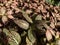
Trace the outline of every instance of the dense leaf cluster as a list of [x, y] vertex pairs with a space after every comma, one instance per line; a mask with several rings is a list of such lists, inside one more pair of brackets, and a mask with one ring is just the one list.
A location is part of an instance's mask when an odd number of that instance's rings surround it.
[[[60, 45], [60, 7], [59, 4], [60, 6], [60, 1], [58, 0], [59, 1], [55, 0], [0, 0], [0, 45]], [[59, 6], [56, 6], [57, 5]]]

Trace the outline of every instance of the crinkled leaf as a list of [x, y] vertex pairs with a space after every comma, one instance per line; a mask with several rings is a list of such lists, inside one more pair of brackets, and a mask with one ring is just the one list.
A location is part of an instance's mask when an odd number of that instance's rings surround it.
[[21, 43], [21, 38], [19, 34], [18, 33], [14, 31], [10, 31], [4, 28], [3, 31], [6, 35], [6, 36], [10, 38], [8, 38], [8, 43], [11, 45], [19, 45], [20, 41]]
[[14, 20], [14, 21], [20, 28], [27, 29], [29, 28], [29, 23], [24, 20]]

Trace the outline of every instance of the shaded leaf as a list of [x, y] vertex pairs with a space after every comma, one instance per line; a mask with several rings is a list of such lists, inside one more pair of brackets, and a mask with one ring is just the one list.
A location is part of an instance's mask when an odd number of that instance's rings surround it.
[[33, 45], [28, 38], [29, 37], [26, 37], [26, 41], [27, 45]]
[[60, 39], [57, 40], [55, 45], [60, 45]]
[[54, 37], [55, 35], [55, 31], [51, 29], [49, 30]]
[[25, 36], [27, 34], [24, 30], [21, 34], [21, 37]]
[[30, 40], [32, 44], [36, 43], [36, 38], [34, 33], [31, 28], [28, 30], [28, 39]]

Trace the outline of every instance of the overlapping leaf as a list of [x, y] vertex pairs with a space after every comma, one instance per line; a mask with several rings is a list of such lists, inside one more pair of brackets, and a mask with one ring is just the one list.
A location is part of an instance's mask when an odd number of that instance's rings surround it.
[[11, 45], [19, 45], [20, 42], [21, 44], [21, 39], [20, 35], [16, 32], [14, 31], [10, 31], [5, 28], [3, 29], [3, 33], [5, 33], [8, 38], [9, 36], [8, 41], [8, 43]]
[[29, 29], [28, 32], [28, 38], [31, 42], [32, 44], [36, 43], [36, 39], [35, 35], [32, 31], [32, 29]]

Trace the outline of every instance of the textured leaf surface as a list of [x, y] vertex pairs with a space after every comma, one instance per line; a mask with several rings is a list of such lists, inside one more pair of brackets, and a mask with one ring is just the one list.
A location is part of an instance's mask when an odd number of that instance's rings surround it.
[[19, 34], [18, 33], [14, 31], [10, 31], [6, 29], [3, 29], [3, 32], [8, 36], [6, 37], [10, 37], [8, 39], [8, 43], [11, 45], [19, 45], [20, 41], [21, 43], [21, 38]]
[[20, 28], [27, 29], [29, 28], [29, 23], [24, 20], [14, 20], [14, 21]]

